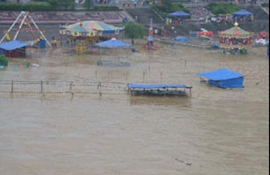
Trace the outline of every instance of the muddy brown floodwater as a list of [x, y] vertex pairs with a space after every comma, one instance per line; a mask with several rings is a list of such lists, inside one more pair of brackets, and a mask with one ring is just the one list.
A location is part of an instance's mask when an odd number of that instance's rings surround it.
[[[179, 83], [193, 86], [191, 98], [167, 98], [131, 97], [123, 90], [116, 93], [103, 93], [101, 99], [98, 94], [86, 93], [75, 93], [73, 97], [68, 93], [53, 94], [25, 93], [16, 93], [12, 94], [5, 92], [0, 93], [0, 175], [7, 175], [153, 175], [269, 175], [269, 60], [266, 56], [266, 47], [256, 48], [251, 48], [247, 56], [239, 56], [223, 55], [219, 50], [202, 50], [179, 46], [171, 46], [159, 44], [161, 50], [150, 53], [142, 51], [138, 53], [126, 52], [132, 66], [123, 68], [103, 67], [95, 65], [98, 59], [109, 57], [96, 54], [80, 55], [71, 55], [62, 53], [61, 49], [46, 52], [32, 51], [34, 58], [22, 59], [10, 59], [8, 67], [4, 70], [0, 70], [0, 80], [11, 80], [90, 81], [133, 83]], [[243, 89], [221, 89], [209, 86], [201, 82], [196, 73], [213, 70], [224, 67], [246, 75]], [[40, 66], [28, 68], [21, 66], [25, 61], [38, 64]], [[119, 57], [119, 52], [114, 51], [112, 57]]]

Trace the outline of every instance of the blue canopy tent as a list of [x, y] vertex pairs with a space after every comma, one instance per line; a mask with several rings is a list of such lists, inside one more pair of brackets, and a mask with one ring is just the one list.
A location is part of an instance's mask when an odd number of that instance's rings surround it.
[[109, 40], [102, 42], [96, 44], [97, 46], [105, 48], [126, 48], [131, 47], [131, 44], [123, 42], [123, 41], [118, 40], [114, 38], [110, 39], [112, 40]]
[[201, 72], [196, 74], [199, 76], [208, 79], [208, 82], [210, 85], [222, 88], [243, 88], [244, 75], [236, 72], [234, 72], [225, 68], [223, 68], [209, 72]]
[[249, 16], [254, 14], [244, 9], [242, 9], [238, 11], [232, 13], [232, 15], [237, 16], [235, 15], [240, 16]]
[[236, 19], [240, 18], [240, 20], [243, 19], [245, 20], [246, 18], [250, 18], [250, 20], [254, 20], [251, 18], [252, 16], [254, 14], [244, 9], [242, 9], [238, 11], [232, 13], [232, 16], [234, 20], [239, 21]]
[[183, 18], [188, 17], [190, 17], [190, 14], [183, 11], [174, 11], [176, 12], [169, 13], [168, 16], [170, 17], [174, 17], [179, 19], [180, 21], [179, 20], [180, 24], [183, 24]]
[[[131, 44], [123, 42], [123, 41], [118, 40], [114, 38], [110, 39], [112, 40], [103, 41], [105, 42], [100, 42], [96, 44], [99, 48], [106, 48], [113, 49], [126, 48], [130, 48], [131, 46]], [[117, 61], [109, 60], [99, 60], [97, 64], [99, 65], [113, 67], [125, 67], [130, 66], [130, 63], [126, 61], [121, 61], [119, 57]]]
[[189, 17], [190, 15], [190, 14], [183, 11], [178, 11], [170, 13], [169, 12], [168, 16], [183, 17]]

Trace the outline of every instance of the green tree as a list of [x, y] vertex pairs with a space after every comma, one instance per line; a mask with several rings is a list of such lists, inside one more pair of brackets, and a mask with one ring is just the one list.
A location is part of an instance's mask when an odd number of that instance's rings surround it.
[[8, 61], [5, 56], [5, 55], [0, 54], [0, 65], [5, 66], [7, 66], [8, 65]]
[[132, 43], [133, 45], [134, 43], [134, 39], [139, 38], [143, 38], [145, 31], [144, 26], [141, 24], [135, 24], [134, 22], [131, 21], [127, 22], [124, 26], [124, 33], [125, 37], [130, 38]]
[[88, 10], [90, 10], [91, 6], [92, 8], [94, 4], [93, 1], [94, 0], [86, 0], [84, 4], [85, 8]]
[[74, 0], [49, 0], [49, 4], [56, 9], [67, 9], [71, 8], [74, 9]]
[[239, 10], [239, 7], [237, 5], [225, 2], [220, 2], [216, 3], [209, 3], [206, 8], [214, 14], [229, 14], [238, 10]]

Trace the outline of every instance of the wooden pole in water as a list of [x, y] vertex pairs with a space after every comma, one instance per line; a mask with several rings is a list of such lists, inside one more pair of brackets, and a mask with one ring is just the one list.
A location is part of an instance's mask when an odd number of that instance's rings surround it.
[[160, 74], [160, 83], [162, 83], [163, 79], [162, 75], [163, 75], [162, 71]]
[[11, 93], [13, 93], [13, 80], [11, 83]]
[[72, 89], [73, 82], [71, 82], [70, 85], [70, 90], [71, 94], [73, 94]]
[[145, 81], [145, 71], [143, 71], [143, 84]]
[[98, 86], [99, 92], [99, 97], [101, 98], [102, 95], [101, 90], [101, 83], [100, 81]]
[[41, 93], [43, 93], [43, 81], [41, 81]]

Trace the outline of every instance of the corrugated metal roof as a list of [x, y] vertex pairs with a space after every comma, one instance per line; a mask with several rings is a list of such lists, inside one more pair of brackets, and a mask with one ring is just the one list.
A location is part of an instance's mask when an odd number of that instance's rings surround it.
[[20, 48], [27, 46], [29, 46], [29, 44], [21, 41], [15, 40], [10, 41], [5, 43], [0, 44], [0, 49], [2, 49], [8, 51], [14, 50]]

